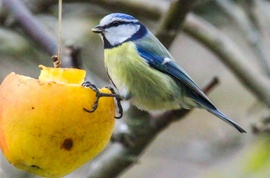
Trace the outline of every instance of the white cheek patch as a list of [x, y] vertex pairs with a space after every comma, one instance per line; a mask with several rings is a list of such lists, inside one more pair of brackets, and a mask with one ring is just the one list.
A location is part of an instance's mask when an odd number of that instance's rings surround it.
[[106, 29], [105, 36], [106, 38], [112, 46], [114, 46], [122, 43], [128, 39], [132, 37], [132, 35], [133, 35], [140, 29], [140, 25], [135, 25], [128, 24], [124, 25], [120, 25], [116, 27], [112, 27], [108, 29]]

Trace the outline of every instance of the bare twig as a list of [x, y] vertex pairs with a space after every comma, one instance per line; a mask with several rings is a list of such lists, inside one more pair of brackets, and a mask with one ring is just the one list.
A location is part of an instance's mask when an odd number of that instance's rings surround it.
[[187, 23], [185, 23], [184, 27], [184, 31], [202, 43], [210, 49], [213, 53], [217, 55], [222, 62], [228, 66], [231, 70], [238, 78], [257, 98], [268, 106], [270, 106], [270, 82], [266, 77], [262, 75], [249, 65], [246, 61], [249, 61], [247, 56], [244, 55], [236, 44], [229, 38], [221, 32], [216, 28], [204, 20], [194, 15], [190, 15], [187, 19]]
[[255, 43], [258, 41], [258, 37], [259, 33], [249, 17], [245, 12], [246, 11], [235, 3], [236, 2], [225, 0], [216, 0], [217, 5], [231, 18], [241, 29], [245, 34], [247, 37], [248, 41], [252, 42], [250, 43]]
[[258, 58], [256, 61], [259, 62], [260, 65], [263, 70], [268, 77], [270, 77], [270, 70], [269, 65], [268, 58], [263, 48], [261, 41], [262, 32], [260, 30], [257, 25], [257, 17], [254, 12], [255, 1], [254, 3], [253, 0], [245, 1], [243, 2], [247, 8], [246, 9], [242, 8], [234, 2], [230, 1], [218, 0], [216, 0], [217, 3], [228, 15], [239, 27], [246, 37], [246, 40]]
[[62, 66], [70, 68], [76, 68], [80, 69], [82, 68], [81, 51], [81, 47], [75, 45], [71, 43], [65, 45], [63, 51]]
[[[53, 55], [57, 54], [57, 47], [57, 46], [61, 44], [57, 44], [57, 37], [52, 34], [49, 33], [44, 26], [36, 17], [31, 14], [31, 13], [21, 1], [15, 0], [3, 0], [3, 4], [12, 14], [17, 22], [19, 22], [21, 26], [24, 30], [29, 36], [30, 39], [33, 40], [43, 48], [49, 55]], [[80, 55], [81, 51], [80, 47], [78, 47], [73, 44], [67, 44], [64, 49], [64, 55], [62, 60], [63, 62], [62, 67], [67, 67], [82, 68], [82, 63]], [[62, 53], [61, 51], [58, 53]], [[61, 47], [60, 45], [59, 48]]]
[[258, 134], [265, 133], [270, 134], [270, 115], [269, 111], [263, 115], [260, 121], [253, 124], [251, 124], [251, 129], [253, 134]]
[[188, 0], [190, 1], [183, 0], [173, 1], [167, 13], [163, 18], [156, 33], [156, 37], [161, 41], [166, 48], [169, 48], [171, 44], [175, 38], [178, 33], [180, 28], [183, 23], [187, 13], [190, 11], [195, 0]]
[[19, 0], [3, 0], [3, 6], [9, 10], [17, 21], [19, 22], [21, 26], [31, 38], [39, 44], [42, 45], [45, 50], [51, 55], [57, 54], [57, 44], [56, 40], [46, 29], [43, 25], [43, 24], [39, 22], [36, 18], [34, 18], [30, 11], [26, 8], [23, 2]]
[[[64, 3], [75, 3], [73, 2], [80, 3], [89, 3], [97, 5], [112, 11], [125, 12], [133, 15], [146, 17], [150, 19], [156, 20], [160, 17], [161, 13], [161, 12], [158, 8], [149, 6], [146, 5], [138, 2], [128, 1], [121, 1], [101, 0], [65, 0]], [[31, 0], [30, 2], [35, 4], [34, 8], [41, 8], [39, 9], [35, 9], [35, 11], [43, 11], [54, 5], [56, 5], [57, 1], [53, 0], [41, 0], [37, 1], [35, 0]]]
[[267, 13], [269, 13], [269, 8], [265, 7], [265, 4], [269, 6], [270, 6], [270, 3], [264, 0], [250, 0], [246, 2], [245, 1], [247, 8], [247, 12], [255, 25], [260, 32], [260, 36], [255, 47], [255, 49], [259, 49], [257, 51], [259, 58], [260, 56], [264, 57], [260, 59], [264, 59], [258, 61], [261, 62], [261, 68], [265, 71], [268, 76], [269, 78], [270, 76], [270, 59], [268, 51], [269, 47], [269, 40], [265, 40], [265, 39], [269, 39], [267, 33], [269, 32], [269, 28], [270, 22], [269, 16], [267, 16]]

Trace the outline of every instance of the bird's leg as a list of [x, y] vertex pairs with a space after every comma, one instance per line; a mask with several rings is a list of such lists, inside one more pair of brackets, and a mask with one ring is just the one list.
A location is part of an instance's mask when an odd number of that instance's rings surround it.
[[116, 119], [120, 119], [123, 115], [123, 109], [121, 103], [122, 99], [120, 95], [116, 94], [116, 93], [112, 87], [105, 87], [110, 90], [112, 94], [110, 95], [114, 95], [113, 96], [116, 100], [117, 105], [119, 114], [119, 116], [115, 116]]
[[115, 98], [117, 102], [117, 106], [119, 111], [119, 116], [115, 116], [116, 119], [120, 119], [122, 117], [123, 113], [122, 105], [121, 104], [121, 100], [122, 100], [120, 96], [121, 95], [116, 94], [113, 88], [109, 87], [105, 87], [108, 88], [111, 92], [111, 94], [107, 93], [104, 93], [100, 92], [96, 86], [97, 85], [95, 85], [88, 81], [87, 81], [83, 83], [82, 86], [90, 88], [96, 93], [96, 98], [93, 106], [91, 110], [89, 110], [85, 108], [82, 108], [87, 112], [91, 113], [93, 112], [97, 109], [98, 105], [98, 102], [101, 97], [113, 97]]

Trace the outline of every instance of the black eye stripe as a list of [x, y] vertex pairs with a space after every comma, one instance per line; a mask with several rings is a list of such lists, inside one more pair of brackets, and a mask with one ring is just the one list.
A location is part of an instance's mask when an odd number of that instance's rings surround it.
[[114, 21], [112, 22], [107, 25], [103, 26], [104, 29], [112, 27], [116, 27], [120, 25], [133, 24], [139, 24], [139, 22], [133, 22], [119, 21]]

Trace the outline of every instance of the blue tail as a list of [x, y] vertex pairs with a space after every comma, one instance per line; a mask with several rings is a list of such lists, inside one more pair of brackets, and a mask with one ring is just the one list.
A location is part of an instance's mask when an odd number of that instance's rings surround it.
[[234, 127], [241, 133], [246, 133], [246, 131], [238, 124], [232, 120], [223, 113], [216, 108], [209, 100], [209, 99], [204, 96], [197, 95], [194, 93], [190, 93], [190, 97], [198, 104], [198, 106], [205, 109], [209, 112], [213, 114], [222, 120]]
[[222, 112], [215, 108], [216, 109], [207, 109], [207, 111], [208, 111], [224, 121], [234, 127], [241, 133], [246, 133], [246, 131], [240, 126], [235, 122], [229, 118], [224, 114]]

